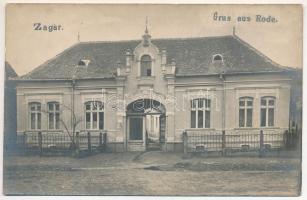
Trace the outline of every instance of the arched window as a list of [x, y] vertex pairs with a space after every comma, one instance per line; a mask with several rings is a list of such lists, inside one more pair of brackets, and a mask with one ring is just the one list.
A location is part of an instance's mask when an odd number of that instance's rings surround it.
[[199, 98], [197, 99], [193, 99], [191, 102], [191, 128], [210, 128], [210, 117], [211, 103], [211, 99]]
[[141, 58], [141, 76], [152, 76], [152, 60], [150, 56], [148, 55], [143, 55]]
[[49, 102], [48, 104], [47, 102], [48, 114], [48, 129], [51, 130], [55, 130], [59, 129], [60, 121], [60, 106], [58, 102]]
[[40, 130], [41, 128], [41, 103], [36, 102], [32, 102], [30, 103], [29, 104], [30, 120], [30, 129], [33, 130]]
[[214, 55], [213, 56], [213, 62], [222, 62], [223, 60], [223, 59], [222, 55], [218, 54]]
[[270, 127], [274, 126], [275, 112], [275, 101], [276, 101], [275, 97], [262, 97], [261, 100], [261, 126], [264, 127]]
[[253, 98], [251, 97], [241, 97], [239, 100], [239, 127], [252, 127], [252, 123], [253, 119], [252, 114], [253, 116]]
[[104, 106], [102, 102], [98, 101], [90, 101], [85, 103], [85, 128], [89, 130], [103, 130], [104, 128]]

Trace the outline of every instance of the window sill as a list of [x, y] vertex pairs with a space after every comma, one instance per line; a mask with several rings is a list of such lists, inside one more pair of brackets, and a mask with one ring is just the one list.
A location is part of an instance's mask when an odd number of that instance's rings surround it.
[[277, 129], [281, 129], [278, 127], [236, 127], [238, 128], [234, 128], [234, 130], [257, 130], [264, 129], [266, 130], [271, 129], [275, 129], [273, 130]]
[[137, 80], [141, 81], [139, 80], [154, 80], [155, 78], [155, 76], [138, 76], [137, 79]]
[[132, 143], [143, 143], [143, 140], [130, 140], [127, 142]]
[[200, 130], [211, 131], [209, 130], [214, 131], [217, 129], [211, 128], [189, 128], [184, 130], [191, 131], [199, 131], [197, 130], [202, 131]]
[[[103, 132], [107, 130], [102, 129], [86, 129], [84, 130], [80, 130], [80, 132]], [[76, 130], [76, 132], [77, 132], [77, 131]]]
[[272, 127], [259, 127], [259, 129], [267, 129], [265, 130], [270, 129], [280, 129], [280, 127], [270, 126]]

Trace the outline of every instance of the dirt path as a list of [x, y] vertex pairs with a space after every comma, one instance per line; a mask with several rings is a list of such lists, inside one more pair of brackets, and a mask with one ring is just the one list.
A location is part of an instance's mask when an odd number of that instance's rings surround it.
[[[294, 196], [298, 194], [299, 180], [300, 174], [298, 169], [299, 161], [294, 159], [259, 159], [235, 158], [237, 160], [225, 158], [215, 158], [205, 159], [199, 158], [183, 159], [181, 154], [165, 154], [153, 153], [145, 154], [125, 153], [123, 154], [102, 154], [82, 159], [77, 159], [62, 157], [12, 157], [5, 159], [4, 184], [4, 190], [6, 194], [49, 195], [218, 195], [245, 195], [268, 196]], [[234, 162], [246, 170], [232, 170]], [[272, 170], [266, 171], [258, 166], [273, 166]], [[231, 166], [222, 170], [216, 170], [216, 166]], [[208, 166], [215, 166], [210, 170], [207, 169]], [[276, 166], [287, 166], [283, 167], [276, 168]]]

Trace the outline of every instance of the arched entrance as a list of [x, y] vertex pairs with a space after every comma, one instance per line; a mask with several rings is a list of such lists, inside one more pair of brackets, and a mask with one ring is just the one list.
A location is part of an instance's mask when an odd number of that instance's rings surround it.
[[127, 145], [128, 151], [134, 151], [157, 150], [161, 150], [161, 146], [165, 141], [165, 133], [166, 121], [165, 114], [166, 110], [164, 105], [156, 100], [150, 99], [140, 99], [130, 103], [127, 107]]

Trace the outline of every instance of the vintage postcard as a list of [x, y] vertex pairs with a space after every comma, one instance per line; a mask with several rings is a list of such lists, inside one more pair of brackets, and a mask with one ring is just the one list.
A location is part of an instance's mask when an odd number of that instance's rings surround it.
[[301, 194], [302, 101], [303, 29], [303, 5], [284, 5], [144, 4], [33, 4], [10, 3], [5, 6], [5, 68], [3, 170], [3, 195], [104, 195], [181, 196], [297, 196]]

